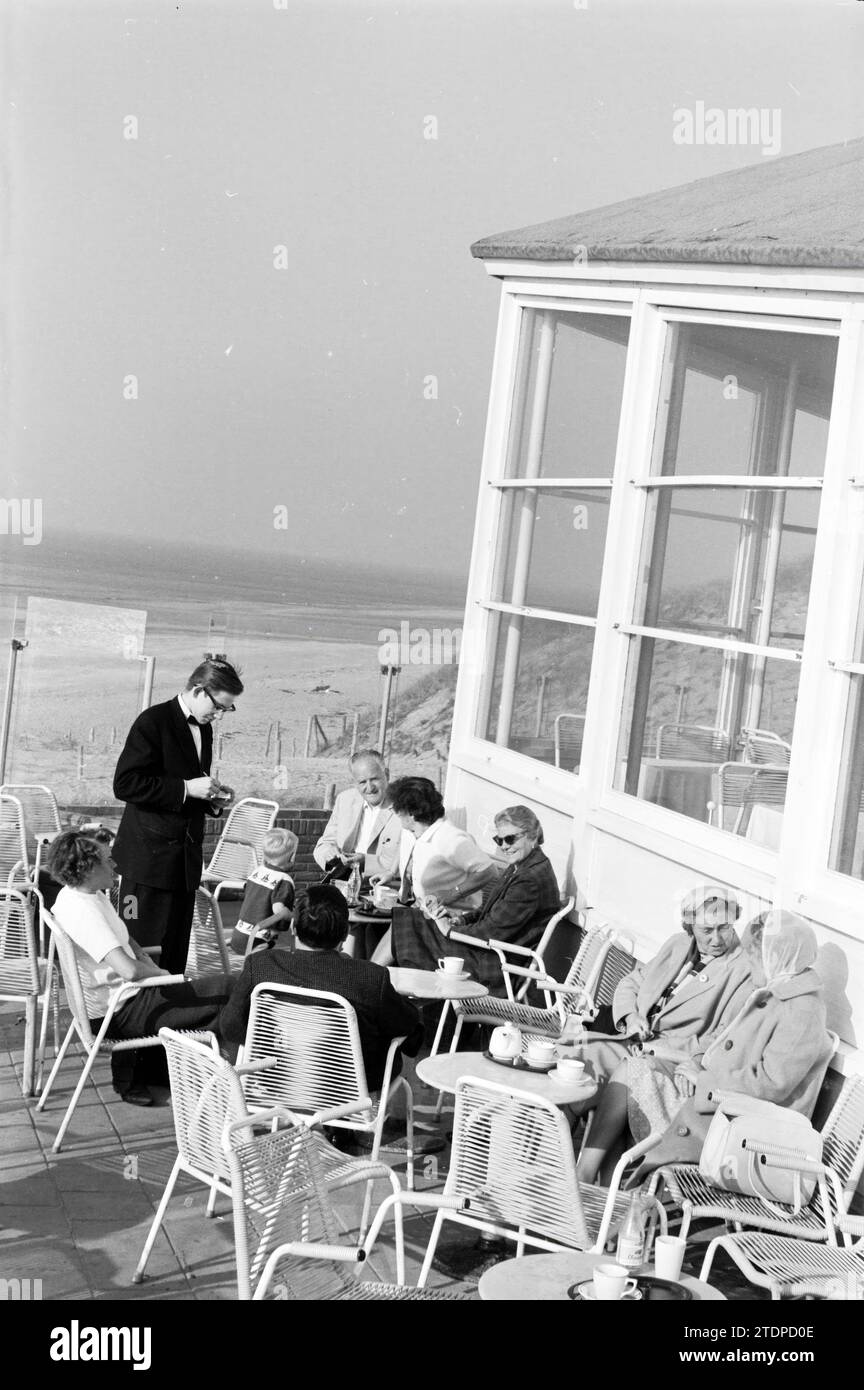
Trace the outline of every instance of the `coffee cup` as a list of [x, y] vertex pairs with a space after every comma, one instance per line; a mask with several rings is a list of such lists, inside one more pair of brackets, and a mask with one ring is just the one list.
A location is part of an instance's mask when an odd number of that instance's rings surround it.
[[568, 1084], [577, 1084], [584, 1079], [585, 1069], [585, 1063], [579, 1059], [562, 1057], [559, 1056], [554, 1072], [557, 1079]]
[[380, 910], [391, 908], [396, 904], [398, 898], [398, 894], [396, 890], [381, 884], [376, 884], [372, 891], [372, 898], [374, 906]]
[[529, 1038], [526, 1043], [525, 1049], [527, 1060], [532, 1063], [539, 1064], [551, 1063], [555, 1058], [556, 1052], [554, 1043], [550, 1040], [539, 1038]]
[[683, 1238], [665, 1235], [656, 1237], [654, 1248], [654, 1265], [657, 1276], [672, 1281], [680, 1280], [686, 1246], [686, 1242]]
[[637, 1289], [637, 1279], [629, 1278], [626, 1267], [614, 1264], [609, 1263], [596, 1266], [593, 1272], [593, 1285], [595, 1298], [599, 1301], [618, 1301], [626, 1295]]
[[438, 959], [437, 964], [440, 971], [447, 975], [459, 975], [463, 972], [464, 964], [463, 958], [459, 957], [445, 957]]

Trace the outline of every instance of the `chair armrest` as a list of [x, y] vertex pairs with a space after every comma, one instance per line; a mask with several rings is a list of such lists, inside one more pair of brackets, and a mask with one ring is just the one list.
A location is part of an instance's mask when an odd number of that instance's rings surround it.
[[[663, 1137], [661, 1132], [651, 1134], [622, 1154], [615, 1167], [610, 1185], [607, 1190], [607, 1198], [595, 1246], [591, 1248], [596, 1252], [602, 1251], [608, 1237], [615, 1201], [620, 1190], [620, 1184], [626, 1168], [634, 1161], [658, 1145]], [[666, 1226], [665, 1213], [661, 1210], [661, 1227], [665, 1232]]]
[[142, 947], [142, 951], [152, 959], [154, 959], [161, 956], [162, 950], [161, 944], [156, 946]]
[[377, 1239], [384, 1221], [395, 1206], [408, 1206], [439, 1211], [444, 1210], [456, 1211], [467, 1210], [470, 1206], [470, 1199], [466, 1197], [452, 1196], [442, 1193], [433, 1193], [401, 1190], [388, 1195], [378, 1209], [362, 1246], [363, 1251], [369, 1254]]
[[353, 1114], [369, 1110], [372, 1104], [371, 1097], [324, 1109], [307, 1116], [302, 1117], [304, 1123], [311, 1127], [320, 1124], [326, 1124]]
[[864, 1216], [855, 1216], [847, 1214], [840, 1217], [837, 1223], [839, 1229], [845, 1234], [861, 1237], [864, 1237]]
[[346, 1262], [354, 1264], [361, 1263], [366, 1259], [363, 1247], [320, 1244], [311, 1242], [295, 1241], [281, 1244], [269, 1256], [252, 1295], [252, 1301], [261, 1301], [267, 1294], [275, 1271], [279, 1263], [288, 1256]]
[[484, 939], [474, 937], [468, 934], [453, 930], [449, 934], [447, 939], [458, 943], [467, 945], [475, 949], [481, 949], [486, 950], [495, 949], [494, 944]]
[[50, 832], [39, 832], [34, 835], [35, 844], [43, 846], [50, 844], [63, 832], [60, 831], [54, 831]]
[[235, 1063], [234, 1068], [235, 1073], [239, 1075], [244, 1075], [251, 1074], [270, 1069], [278, 1065], [279, 1060], [276, 1056], [265, 1057], [249, 1063]]
[[831, 1170], [820, 1161], [810, 1159], [799, 1150], [788, 1147], [770, 1144], [760, 1140], [748, 1140], [743, 1143], [744, 1150], [764, 1156], [768, 1161], [766, 1166], [774, 1167], [784, 1171], [791, 1171], [814, 1176], [827, 1176]]

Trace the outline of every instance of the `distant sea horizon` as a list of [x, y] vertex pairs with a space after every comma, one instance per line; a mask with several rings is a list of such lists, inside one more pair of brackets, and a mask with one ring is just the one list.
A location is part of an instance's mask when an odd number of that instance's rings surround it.
[[19, 611], [28, 595], [147, 611], [148, 631], [163, 634], [193, 626], [212, 629], [214, 641], [223, 634], [228, 650], [233, 636], [332, 642], [375, 641], [381, 628], [398, 627], [403, 620], [422, 626], [462, 624], [468, 559], [457, 574], [406, 572], [376, 561], [309, 559], [294, 555], [259, 554], [217, 545], [200, 546], [81, 534], [65, 535], [54, 533], [35, 546], [24, 546], [20, 540], [5, 539], [0, 554], [0, 589], [5, 627], [17, 600]]

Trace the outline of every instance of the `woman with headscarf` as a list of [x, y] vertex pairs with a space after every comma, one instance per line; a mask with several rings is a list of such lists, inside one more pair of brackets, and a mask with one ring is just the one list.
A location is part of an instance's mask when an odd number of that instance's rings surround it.
[[818, 949], [814, 931], [802, 918], [786, 910], [776, 909], [756, 917], [744, 933], [741, 946], [749, 958], [754, 987], [743, 1007], [700, 1057], [691, 1058], [677, 1069], [681, 1094], [690, 1096], [673, 1119], [658, 1147], [652, 1151], [640, 1173], [669, 1163], [697, 1163], [712, 1116], [717, 1107], [711, 1096], [717, 1092], [738, 1092], [799, 1111], [808, 1117], [812, 1112], [834, 1047], [828, 1032], [820, 979], [814, 969]]

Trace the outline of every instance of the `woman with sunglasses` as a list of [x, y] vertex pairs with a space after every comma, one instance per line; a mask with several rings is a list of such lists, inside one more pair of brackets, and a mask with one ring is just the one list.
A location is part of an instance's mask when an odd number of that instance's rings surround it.
[[434, 968], [441, 956], [456, 954], [464, 958], [466, 969], [495, 996], [506, 994], [498, 956], [492, 951], [447, 942], [453, 929], [483, 940], [495, 939], [529, 947], [537, 943], [551, 916], [560, 910], [560, 895], [553, 867], [541, 848], [544, 833], [540, 822], [530, 809], [522, 805], [509, 808], [496, 814], [494, 840], [507, 867], [492, 888], [482, 908], [460, 912], [445, 903], [447, 870], [432, 859], [426, 865], [421, 885], [424, 893], [422, 917], [411, 924], [394, 912], [393, 944], [397, 964], [427, 969]]

